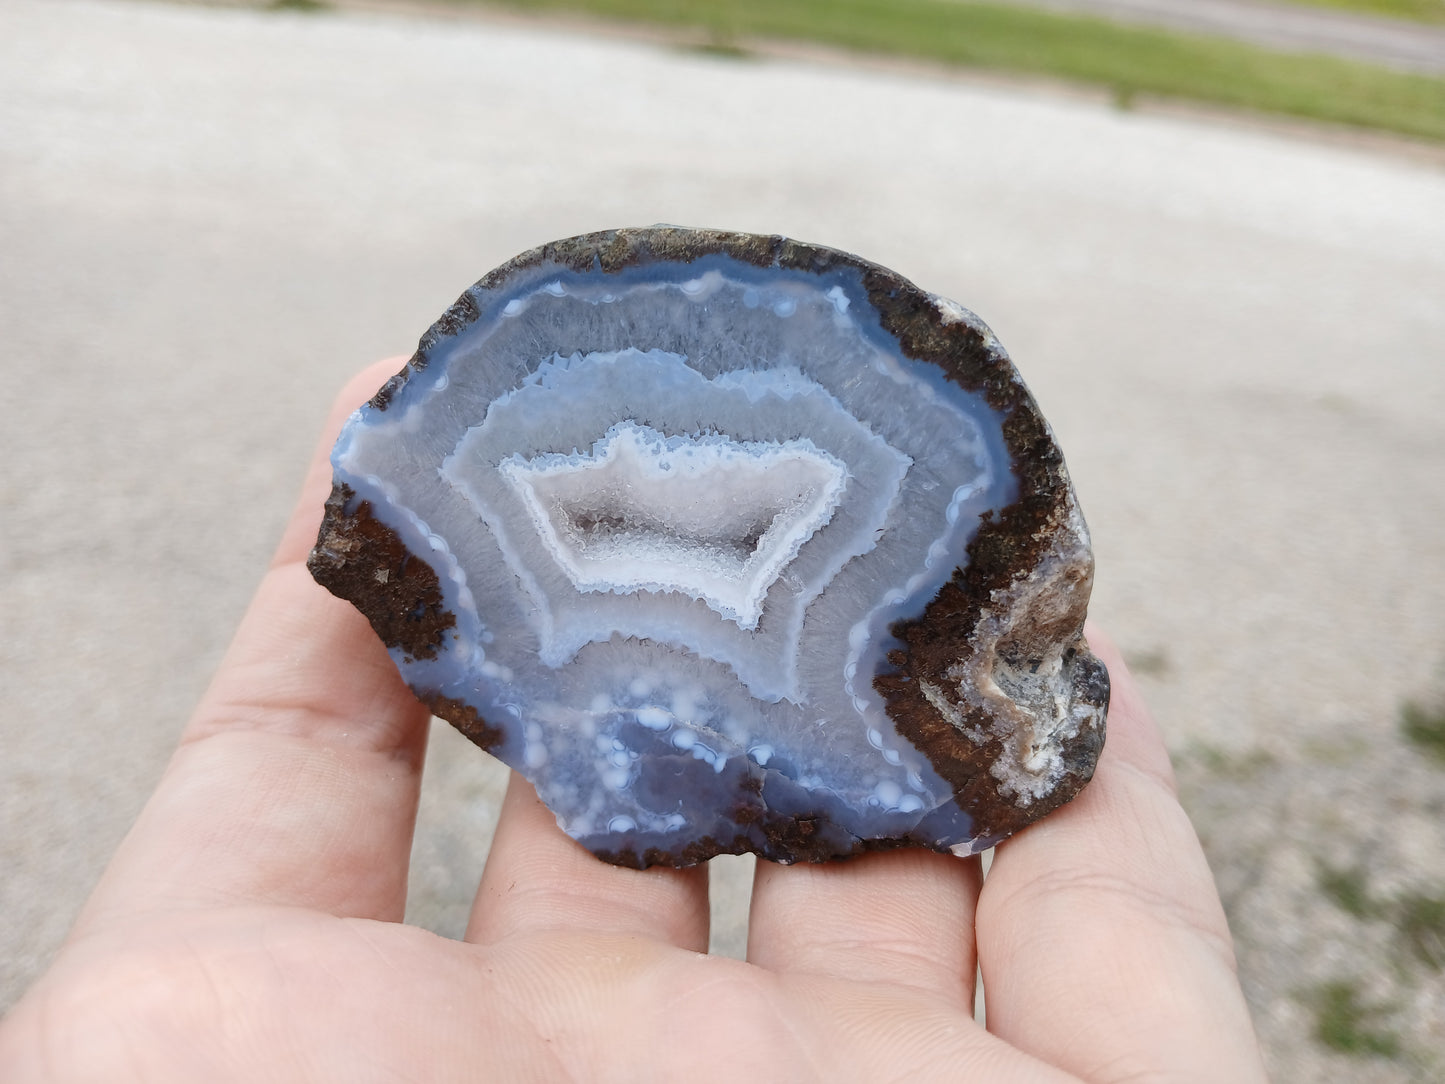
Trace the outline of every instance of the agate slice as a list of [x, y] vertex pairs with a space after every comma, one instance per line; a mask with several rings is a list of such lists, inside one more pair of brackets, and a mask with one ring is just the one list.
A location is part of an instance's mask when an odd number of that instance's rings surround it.
[[1054, 436], [997, 340], [975, 315], [855, 256], [782, 238], [662, 227], [592, 234], [546, 245], [519, 256], [475, 284], [423, 337], [415, 357], [349, 420], [331, 456], [336, 480], [310, 566], [317, 580], [366, 615], [409, 686], [433, 711], [530, 780], [565, 831], [606, 861], [632, 866], [695, 864], [719, 853], [753, 852], [777, 862], [815, 861], [908, 844], [966, 854], [982, 850], [1069, 800], [1089, 779], [1103, 741], [1109, 675], [1081, 638], [1093, 571], [1088, 535]]

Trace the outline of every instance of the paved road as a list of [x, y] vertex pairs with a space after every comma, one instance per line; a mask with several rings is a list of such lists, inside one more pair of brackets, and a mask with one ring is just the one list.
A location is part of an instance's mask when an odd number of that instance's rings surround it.
[[1406, 71], [1434, 74], [1445, 72], [1445, 27], [1377, 17], [1354, 12], [1262, 0], [1006, 0], [1024, 6], [1095, 15], [1118, 22], [1151, 25], [1201, 34], [1217, 35], [1289, 52], [1319, 53], [1370, 62]]
[[[1311, 855], [1362, 846], [1397, 870], [1445, 867], [1445, 830], [1425, 806], [1439, 779], [1409, 759], [1378, 764], [1389, 787], [1366, 787], [1350, 765], [1392, 752], [1399, 701], [1429, 692], [1445, 659], [1445, 365], [1445, 175], [1439, 168], [1225, 126], [1133, 113], [1050, 93], [813, 63], [725, 60], [510, 23], [438, 23], [360, 14], [317, 17], [79, 0], [10, 0], [0, 5], [0, 334], [6, 391], [0, 463], [0, 1005], [13, 999], [48, 957], [147, 792], [264, 566], [326, 404], [346, 375], [374, 356], [402, 353], [468, 282], [537, 241], [612, 225], [669, 221], [788, 233], [864, 253], [984, 314], [1019, 361], [1065, 447], [1099, 550], [1095, 611], [1142, 670], [1175, 750], [1257, 758], [1304, 779], [1277, 831], [1267, 821], [1251, 868], [1237, 865], [1237, 835], [1215, 840], [1222, 884], [1235, 886], [1247, 981], [1280, 1079], [1339, 1079], [1340, 1068], [1314, 1049], [1291, 991], [1350, 958], [1322, 918]], [[432, 743], [413, 874], [412, 920], [457, 931], [486, 848], [500, 775], [443, 728]], [[740, 877], [727, 873], [719, 912], [722, 947], [741, 945]], [[1270, 951], [1279, 929], [1292, 931], [1280, 967]], [[1272, 787], [1235, 806], [1283, 800]]]

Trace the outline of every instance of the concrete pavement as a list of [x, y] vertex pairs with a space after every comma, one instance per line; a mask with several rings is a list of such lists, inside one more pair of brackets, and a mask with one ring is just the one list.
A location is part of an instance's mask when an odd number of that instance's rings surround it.
[[[608, 226], [668, 221], [791, 234], [865, 254], [982, 313], [1010, 349], [1056, 428], [1097, 540], [1096, 613], [1138, 667], [1179, 761], [1234, 921], [1247, 986], [1278, 1080], [1405, 1080], [1409, 1066], [1346, 1063], [1316, 1046], [1300, 991], [1362, 967], [1371, 997], [1397, 994], [1358, 951], [1375, 934], [1338, 916], [1316, 886], [1316, 858], [1360, 856], [1390, 893], [1445, 870], [1439, 775], [1398, 741], [1399, 704], [1439, 694], [1445, 662], [1445, 365], [1445, 173], [1432, 165], [1219, 123], [1130, 112], [1043, 91], [806, 61], [732, 61], [511, 22], [444, 23], [382, 15], [300, 16], [135, 3], [0, 2], [0, 307], [7, 409], [0, 440], [0, 776], [0, 1004], [9, 1003], [44, 964], [157, 776], [188, 710], [214, 668], [279, 531], [326, 404], [347, 375], [371, 358], [404, 352], [468, 282], [538, 241]], [[414, 865], [411, 919], [448, 933], [460, 930], [491, 827], [501, 775], [443, 728], [433, 740]], [[1445, 1045], [1445, 1000], [1427, 975], [1408, 991], [1410, 1043]], [[718, 909], [720, 947], [739, 951], [746, 864], [731, 863]]]

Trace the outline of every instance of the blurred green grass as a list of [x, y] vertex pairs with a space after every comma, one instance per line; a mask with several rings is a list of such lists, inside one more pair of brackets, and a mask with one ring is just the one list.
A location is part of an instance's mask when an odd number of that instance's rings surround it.
[[1445, 0], [1287, 0], [1297, 4], [1347, 10], [1374, 15], [1421, 22], [1436, 23], [1445, 22]]
[[[702, 45], [733, 51], [750, 39], [814, 42], [850, 50], [1010, 72], [1044, 75], [1109, 88], [1122, 105], [1140, 93], [1395, 132], [1445, 143], [1445, 79], [1409, 74], [1325, 56], [1280, 53], [1219, 38], [1194, 36], [1000, 4], [951, 0], [686, 0], [456, 0], [530, 11], [580, 14], [697, 31]], [[1434, 0], [1348, 0], [1355, 3], [1429, 4]]]

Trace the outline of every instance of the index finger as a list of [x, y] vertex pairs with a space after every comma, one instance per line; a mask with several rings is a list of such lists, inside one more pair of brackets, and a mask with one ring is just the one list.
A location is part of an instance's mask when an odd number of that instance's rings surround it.
[[1237, 976], [1229, 932], [1213, 879], [1192, 826], [1177, 799], [1168, 757], [1161, 737], [1114, 645], [1092, 628], [1089, 643], [1110, 669], [1113, 692], [1108, 721], [1109, 735], [1094, 778], [1073, 802], [1000, 846], [979, 898], [977, 934], [989, 1029], [1024, 1050], [1091, 1081], [1150, 1079], [1256, 1081], [1266, 1079]]
[[347, 415], [401, 365], [397, 358], [366, 369], [339, 396], [274, 560], [155, 792], [103, 878], [81, 920], [83, 927], [101, 920], [165, 908], [251, 903], [312, 907], [335, 914], [399, 919], [404, 902], [406, 874], [429, 712], [409, 693], [364, 616], [314, 583], [305, 566], [332, 480], [327, 453]]

